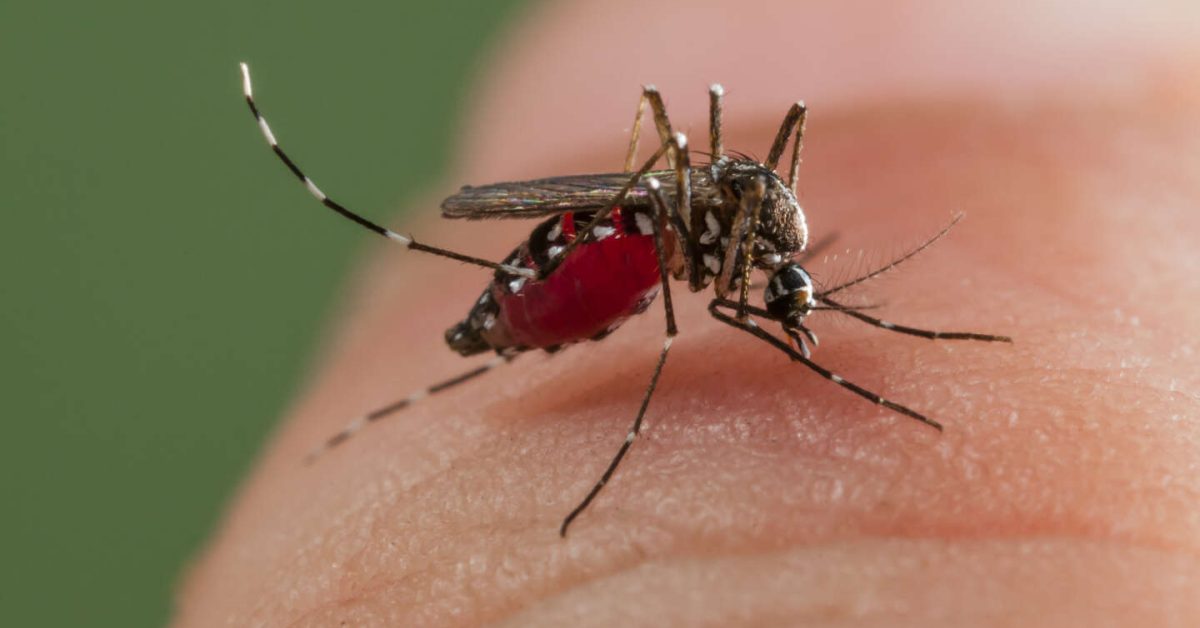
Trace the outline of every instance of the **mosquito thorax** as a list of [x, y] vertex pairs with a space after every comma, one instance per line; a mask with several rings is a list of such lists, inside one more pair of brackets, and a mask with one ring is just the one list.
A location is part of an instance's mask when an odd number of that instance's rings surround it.
[[740, 205], [744, 191], [755, 185], [755, 180], [761, 180], [764, 185], [764, 194], [760, 211], [754, 255], [755, 264], [763, 268], [770, 268], [804, 250], [807, 242], [808, 232], [804, 213], [796, 197], [787, 184], [779, 175], [765, 165], [751, 159], [733, 159], [726, 157], [712, 165], [712, 177], [719, 189], [730, 220]]
[[799, 263], [791, 262], [779, 266], [772, 275], [764, 291], [764, 299], [768, 312], [789, 327], [799, 327], [815, 305], [815, 290], [811, 277]]

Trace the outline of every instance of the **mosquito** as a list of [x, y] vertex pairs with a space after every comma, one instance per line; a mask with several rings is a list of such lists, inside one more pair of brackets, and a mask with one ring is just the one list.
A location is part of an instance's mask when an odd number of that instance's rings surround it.
[[[612, 477], [639, 434], [678, 330], [671, 294], [671, 280], [685, 281], [690, 291], [714, 290], [708, 310], [717, 321], [755, 336], [830, 381], [867, 400], [941, 431], [941, 423], [851, 382], [810, 359], [818, 336], [804, 324], [810, 314], [820, 311], [836, 312], [889, 331], [937, 340], [1013, 341], [1005, 335], [928, 330], [887, 322], [833, 297], [840, 292], [891, 270], [945, 236], [961, 215], [929, 240], [900, 257], [853, 280], [820, 290], [801, 264], [819, 245], [809, 249], [806, 216], [795, 196], [807, 109], [802, 101], [789, 106], [763, 162], [724, 149], [722, 133], [723, 87], [715, 84], [709, 88], [709, 163], [692, 165], [687, 137], [673, 129], [660, 92], [649, 84], [642, 89], [621, 173], [571, 175], [462, 188], [440, 204], [444, 218], [474, 220], [543, 218], [526, 239], [499, 263], [423, 243], [377, 224], [328, 197], [281, 148], [254, 100], [248, 66], [241, 66], [245, 100], [270, 148], [316, 199], [332, 211], [404, 247], [492, 270], [492, 278], [463, 320], [445, 331], [446, 344], [462, 356], [494, 354], [488, 362], [356, 418], [309, 455], [308, 461], [349, 439], [363, 427], [429, 396], [474, 379], [530, 350], [555, 352], [570, 344], [605, 338], [633, 315], [643, 313], [661, 291], [665, 317], [664, 341], [634, 419], [611, 462], [589, 492], [561, 522], [560, 535], [589, 507]], [[657, 148], [649, 159], [635, 168], [647, 107], [657, 132]], [[763, 308], [749, 304], [752, 272], [767, 274]], [[791, 142], [786, 182], [776, 171]], [[761, 327], [758, 320], [779, 324], [785, 340]]]

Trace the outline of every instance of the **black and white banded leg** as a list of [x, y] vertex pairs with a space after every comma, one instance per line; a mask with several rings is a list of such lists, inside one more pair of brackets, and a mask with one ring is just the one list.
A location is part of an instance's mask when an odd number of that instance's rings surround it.
[[792, 360], [803, 364], [823, 377], [867, 400], [914, 419], [939, 431], [944, 430], [941, 424], [903, 405], [890, 401], [879, 395], [847, 380], [823, 367], [760, 327], [753, 319], [748, 318], [741, 320], [720, 311], [720, 307], [727, 307], [719, 300], [715, 300], [710, 303], [709, 310], [713, 317], [726, 324], [744, 331], [759, 338], [788, 355]]
[[535, 277], [535, 272], [530, 269], [518, 268], [467, 255], [417, 242], [413, 237], [392, 231], [352, 211], [326, 195], [296, 164], [281, 148], [273, 132], [254, 102], [251, 78], [247, 64], [241, 63], [244, 97], [258, 124], [262, 134], [273, 151], [284, 164], [302, 183], [309, 192], [326, 207], [367, 229], [402, 245], [409, 249], [420, 251], [474, 265], [526, 277]]
[[637, 414], [622, 444], [601, 477], [585, 497], [564, 519], [560, 528], [560, 536], [565, 537], [569, 526], [594, 500], [610, 479], [640, 433], [646, 412], [666, 362], [670, 348], [678, 332], [674, 313], [665, 254], [664, 237], [669, 220], [670, 209], [662, 191], [660, 181], [650, 176], [646, 181], [655, 213], [655, 222], [654, 239], [656, 255], [658, 259], [666, 325], [665, 339], [661, 351]]
[[414, 392], [403, 398], [358, 417], [305, 456], [304, 463], [310, 464], [326, 452], [346, 441], [369, 424], [408, 407], [432, 395], [439, 393], [476, 378], [516, 358], [516, 354], [502, 354], [494, 357], [487, 362], [471, 370]]

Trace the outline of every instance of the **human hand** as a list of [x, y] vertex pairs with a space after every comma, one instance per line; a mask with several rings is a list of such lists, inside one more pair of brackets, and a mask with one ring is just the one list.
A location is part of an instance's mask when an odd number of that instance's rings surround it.
[[[441, 346], [441, 330], [460, 319], [488, 278], [480, 271], [394, 249], [373, 260], [317, 374], [245, 488], [182, 595], [179, 624], [442, 625], [508, 621], [511, 625], [1192, 625], [1200, 618], [1197, 554], [1200, 442], [1196, 234], [1200, 232], [1200, 41], [1195, 36], [1196, 9], [1094, 5], [1084, 17], [1068, 2], [1031, 11], [1008, 3], [760, 3], [755, 6], [574, 2], [545, 8], [518, 30], [479, 93], [455, 184], [617, 169], [640, 82], [657, 83], [676, 126], [702, 139], [708, 83], [726, 85], [727, 147], [761, 155], [788, 103], [802, 97], [811, 107], [800, 187], [814, 237], [837, 230], [841, 247], [889, 250], [917, 242], [962, 209], [968, 218], [921, 259], [859, 293], [887, 303], [887, 318], [920, 326], [1012, 334], [1015, 346], [929, 342], [823, 316], [812, 320], [823, 340], [814, 359], [947, 425], [943, 435], [862, 401], [754, 340], [708, 319], [704, 296], [675, 290], [681, 328], [639, 441], [598, 500], [562, 540], [557, 525], [592, 485], [624, 437], [656, 356], [663, 325], [658, 305], [605, 340], [550, 357], [533, 356], [372, 426], [311, 467], [298, 464], [305, 452], [356, 414], [471, 366]], [[497, 259], [521, 239], [531, 223], [451, 224], [426, 221], [414, 230], [428, 240]]]

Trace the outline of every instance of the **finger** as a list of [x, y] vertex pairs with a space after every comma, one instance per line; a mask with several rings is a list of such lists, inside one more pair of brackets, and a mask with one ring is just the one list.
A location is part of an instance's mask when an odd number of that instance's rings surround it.
[[[1197, 576], [1193, 555], [1196, 438], [1195, 316], [1183, 295], [1194, 294], [1197, 176], [1196, 113], [1186, 84], [1146, 93], [1144, 83], [1104, 86], [1108, 76], [1186, 76], [1191, 57], [1177, 53], [1161, 66], [1162, 33], [1142, 33], [1112, 67], [1112, 29], [1129, 23], [1103, 13], [1064, 40], [1035, 32], [1015, 7], [902, 21], [876, 14], [866, 37], [838, 8], [765, 6], [733, 15], [661, 5], [634, 21], [619, 5], [584, 5], [549, 10], [516, 35], [521, 47], [490, 76], [465, 153], [463, 182], [537, 175], [619, 162], [622, 139], [591, 120], [629, 118], [615, 102], [631, 67], [655, 73], [677, 125], [703, 127], [703, 86], [716, 77], [727, 83], [731, 148], [765, 146], [783, 104], [802, 96], [812, 109], [801, 186], [811, 223], [878, 247], [919, 240], [957, 208], [969, 213], [961, 229], [873, 296], [903, 306], [904, 321], [1012, 334], [1015, 347], [938, 345], [847, 325], [822, 334], [821, 362], [917, 407], [933, 409], [948, 428], [944, 437], [923, 433], [707, 322], [699, 299], [680, 298], [681, 330], [644, 435], [611, 486], [565, 543], [554, 534], [557, 522], [611, 456], [655, 356], [637, 361], [659, 322], [639, 319], [605, 341], [533, 363], [419, 407], [311, 471], [297, 472], [295, 462], [341, 420], [345, 407], [389, 399], [400, 382], [421, 383], [461, 368], [438, 344], [441, 329], [461, 317], [484, 277], [436, 262], [384, 258], [374, 266], [317, 379], [252, 481], [188, 591], [184, 618], [374, 619], [477, 622], [517, 613], [520, 624], [568, 618], [615, 624], [645, 613], [682, 622], [693, 614], [737, 620], [908, 617], [925, 625], [970, 623], [982, 611], [1070, 618], [1186, 616]], [[520, 225], [454, 226], [442, 227], [475, 253], [501, 252], [520, 237]], [[697, 32], [756, 44], [711, 58], [688, 56]], [[999, 43], [955, 54], [930, 52], [931, 42], [970, 42], [988, 26]], [[797, 58], [825, 54], [785, 80], [761, 58]], [[1030, 57], [1019, 72], [985, 54], [990, 48]], [[941, 78], [936, 54], [949, 55], [957, 71]], [[590, 78], [556, 82], [571, 64]], [[822, 115], [807, 85], [832, 103]], [[688, 28], [662, 28], [683, 14]], [[762, 37], [772, 27], [790, 35]]]

